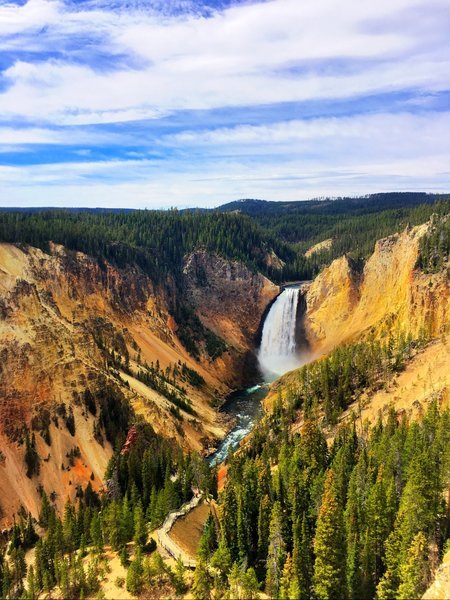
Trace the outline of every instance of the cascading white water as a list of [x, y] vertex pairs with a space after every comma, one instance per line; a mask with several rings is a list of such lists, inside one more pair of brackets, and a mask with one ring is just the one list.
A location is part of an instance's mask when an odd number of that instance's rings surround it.
[[295, 337], [296, 329], [296, 317], [299, 292], [299, 288], [291, 287], [284, 290], [278, 297], [271, 307], [264, 323], [260, 348], [259, 353], [259, 361], [262, 371], [267, 375], [280, 375], [299, 366], [299, 359], [296, 352], [296, 341]]

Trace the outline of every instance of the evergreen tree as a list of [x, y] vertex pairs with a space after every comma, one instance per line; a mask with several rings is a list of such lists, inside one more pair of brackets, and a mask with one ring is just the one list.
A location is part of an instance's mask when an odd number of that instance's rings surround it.
[[173, 579], [173, 583], [177, 594], [181, 595], [185, 593], [187, 589], [187, 586], [185, 580], [185, 575], [186, 569], [180, 556], [178, 558], [175, 565], [175, 569]]
[[138, 546], [136, 553], [136, 557], [131, 563], [128, 570], [127, 574], [126, 583], [126, 587], [129, 592], [134, 595], [138, 595], [142, 589], [143, 581], [143, 567], [142, 556], [140, 548]]
[[260, 564], [262, 564], [266, 559], [268, 551], [269, 539], [269, 534], [271, 503], [268, 495], [264, 495], [260, 500], [258, 516], [258, 538], [257, 557]]
[[281, 574], [286, 556], [285, 549], [285, 544], [282, 533], [283, 526], [282, 521], [282, 511], [280, 502], [276, 501], [272, 509], [269, 532], [269, 545], [267, 561], [266, 590], [269, 596], [273, 598], [277, 598], [280, 590]]
[[93, 517], [91, 522], [90, 529], [90, 536], [95, 550], [99, 553], [103, 550], [103, 540], [102, 529], [101, 525], [100, 516], [96, 513]]
[[298, 586], [298, 598], [302, 600], [309, 600], [311, 593], [313, 569], [312, 549], [311, 538], [307, 521], [306, 514], [303, 515], [300, 529], [298, 520], [294, 528], [293, 551], [292, 557], [294, 578], [290, 592], [292, 597], [292, 589]]
[[192, 595], [195, 600], [209, 600], [211, 596], [211, 581], [209, 575], [206, 564], [202, 560], [198, 560], [196, 566], [194, 573], [192, 587]]
[[259, 591], [259, 583], [254, 569], [250, 566], [245, 573], [242, 578], [242, 598], [246, 600], [257, 600], [260, 598]]
[[400, 569], [400, 583], [397, 595], [398, 600], [409, 600], [412, 598], [421, 598], [426, 589], [429, 579], [429, 568], [427, 552], [427, 540], [423, 532], [418, 532], [414, 538], [408, 551], [406, 561], [401, 564]]
[[[284, 565], [281, 578], [280, 587], [280, 591], [279, 598], [282, 600], [290, 600], [290, 598], [300, 598], [300, 590], [297, 578], [294, 571], [291, 554], [288, 552]], [[296, 594], [295, 596], [291, 596], [294, 591]]]
[[44, 489], [41, 496], [41, 508], [39, 516], [39, 523], [43, 528], [47, 528], [49, 524], [50, 519], [54, 513], [54, 509], [50, 504], [48, 497]]
[[223, 577], [227, 576], [232, 566], [231, 554], [226, 543], [225, 537], [222, 535], [217, 549], [214, 553], [211, 558], [210, 563], [212, 567], [218, 569]]
[[27, 468], [27, 472], [26, 470], [27, 477], [31, 478], [35, 475], [38, 475], [40, 471], [40, 458], [37, 452], [36, 447], [35, 435], [33, 431], [31, 439], [27, 430], [25, 438], [25, 461]]
[[342, 509], [339, 503], [337, 494], [334, 484], [334, 472], [330, 469], [327, 474], [322, 502], [318, 517], [314, 546], [314, 550], [316, 557], [314, 568], [314, 592], [320, 600], [330, 600], [334, 598], [346, 598], [345, 551], [345, 540]]
[[33, 564], [32, 566], [31, 564], [28, 570], [27, 581], [27, 598], [30, 600], [35, 600], [38, 596], [39, 591], [38, 588], [35, 576]]
[[133, 539], [136, 545], [142, 547], [145, 545], [147, 538], [147, 534], [146, 525], [144, 517], [144, 513], [141, 501], [139, 500], [136, 505], [134, 509], [134, 534]]

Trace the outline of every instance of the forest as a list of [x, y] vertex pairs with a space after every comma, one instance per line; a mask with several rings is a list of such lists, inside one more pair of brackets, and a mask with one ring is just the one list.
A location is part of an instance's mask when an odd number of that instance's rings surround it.
[[[17, 210], [12, 209], [0, 211], [0, 241], [32, 245], [47, 250], [49, 241], [65, 245], [70, 250], [85, 252], [98, 260], [101, 266], [106, 260], [120, 267], [132, 264], [138, 265], [156, 282], [165, 282], [170, 275], [180, 286], [184, 255], [202, 247], [232, 260], [239, 260], [254, 270], [258, 270], [276, 282], [312, 279], [321, 269], [335, 258], [347, 253], [356, 259], [364, 259], [371, 254], [376, 240], [399, 231], [409, 225], [413, 226], [427, 221], [432, 214], [443, 215], [450, 212], [450, 199], [443, 195], [411, 194], [380, 194], [364, 198], [327, 200], [292, 203], [265, 202], [248, 200], [234, 203], [213, 210], [121, 211], [53, 209]], [[310, 246], [327, 239], [332, 239], [331, 247], [306, 258], [303, 254]], [[277, 266], [270, 265], [266, 258], [272, 250], [285, 264]]]
[[[149, 424], [137, 419], [129, 405], [126, 420], [122, 423], [113, 403], [104, 400], [115, 396], [110, 388], [95, 394], [85, 391], [84, 400], [91, 413], [99, 414], [108, 439], [115, 439], [116, 450], [105, 474], [105, 490], [100, 494], [95, 493], [90, 481], [85, 489], [77, 488], [75, 504], [67, 500], [62, 516], [58, 515], [53, 504], [54, 499], [41, 488], [41, 508], [37, 523], [29, 514], [20, 513], [15, 521], [7, 546], [0, 547], [0, 594], [2, 598], [21, 598], [33, 600], [41, 595], [52, 594], [57, 587], [64, 598], [102, 597], [101, 581], [108, 566], [104, 552], [106, 545], [117, 553], [128, 574], [125, 584], [130, 593], [137, 594], [145, 584], [151, 585], [153, 578], [168, 574], [159, 555], [155, 553], [156, 543], [148, 535], [149, 530], [159, 526], [169, 512], [191, 498], [195, 487], [211, 495], [216, 494], [216, 480], [214, 471], [196, 454], [185, 454], [171, 442], [156, 434]], [[124, 436], [116, 430], [126, 422], [133, 423], [133, 443], [124, 451]], [[185, 585], [175, 572], [170, 572], [171, 585], [176, 587]], [[25, 553], [34, 547], [34, 562], [27, 567]], [[132, 546], [133, 558], [129, 555]]]
[[[373, 598], [406, 600], [421, 597], [444, 550], [448, 549], [449, 519], [443, 494], [448, 483], [450, 464], [450, 414], [432, 404], [421, 422], [408, 421], [407, 417], [399, 418], [392, 409], [385, 423], [380, 420], [370, 428], [359, 431], [355, 420], [340, 426], [329, 448], [324, 432], [316, 420], [306, 420], [300, 434], [291, 435], [276, 411], [255, 434], [260, 444], [250, 444], [230, 459], [225, 488], [219, 500], [221, 517], [219, 530], [205, 530], [199, 553], [200, 561], [194, 574], [196, 598], [208, 598], [213, 588], [226, 594], [230, 588], [243, 591], [229, 597], [254, 599], [259, 590], [264, 589], [270, 598], [291, 599]], [[207, 564], [218, 568], [213, 573]]]

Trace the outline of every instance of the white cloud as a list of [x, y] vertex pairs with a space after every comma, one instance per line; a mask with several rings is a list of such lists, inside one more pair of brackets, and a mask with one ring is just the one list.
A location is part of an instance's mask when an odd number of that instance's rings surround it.
[[[23, 6], [7, 4], [0, 7], [0, 51], [17, 57], [0, 75], [0, 153], [23, 151], [28, 145], [89, 146], [123, 146], [131, 160], [97, 160], [91, 150], [81, 150], [76, 162], [0, 167], [1, 203], [144, 206], [212, 204], [240, 197], [257, 196], [278, 199], [295, 199], [324, 194], [357, 193], [393, 189], [444, 189], [449, 187], [450, 114], [433, 112], [427, 103], [420, 104], [420, 95], [450, 90], [449, 11], [447, 0], [379, 0], [375, 2], [320, 0], [280, 0], [235, 6], [206, 18], [195, 12], [178, 16], [157, 13], [158, 0], [129, 2], [130, 10], [116, 10], [118, 2], [98, 1], [66, 4], [61, 0], [30, 0]], [[198, 127], [172, 135], [158, 133], [158, 128], [128, 129], [127, 122], [165, 117], [184, 109], [227, 109], [233, 125], [233, 107], [280, 104], [289, 102], [350, 99], [404, 90], [417, 90], [403, 113], [389, 114], [389, 106], [383, 113], [309, 119], [293, 118], [279, 107], [275, 122], [257, 126], [241, 125], [198, 131]], [[147, 151], [160, 154], [161, 160], [147, 160]], [[123, 122], [123, 127], [88, 127]]]
[[[31, 0], [23, 7], [9, 7], [2, 33], [16, 32], [24, 47], [41, 45], [42, 61], [32, 63], [19, 61], [3, 73], [9, 86], [0, 96], [0, 112], [4, 117], [33, 119], [68, 124], [100, 123], [152, 118], [180, 109], [249, 105], [322, 98], [336, 98], [415, 87], [431, 90], [448, 89], [450, 60], [441, 47], [435, 48], [437, 33], [447, 25], [440, 15], [446, 4], [441, 0], [433, 5], [433, 27], [421, 28], [420, 20], [394, 29], [389, 23], [412, 10], [430, 12], [425, 0], [381, 0], [374, 4], [351, 0], [343, 4], [330, 0], [311, 2], [284, 0], [233, 7], [210, 18], [188, 17], [163, 17], [142, 12], [116, 13], [104, 9], [71, 11], [57, 0]], [[74, 64], [70, 49], [63, 59], [45, 59], [45, 53], [58, 47], [64, 48], [74, 36], [79, 36], [81, 47], [91, 38], [95, 38], [94, 50], [100, 48], [104, 53], [128, 55], [133, 66], [103, 71], [95, 64]], [[350, 62], [352, 68], [334, 71], [325, 63], [337, 59]], [[33, 32], [44, 26], [49, 27], [37, 37]], [[300, 65], [301, 73], [289, 70]], [[6, 36], [3, 44], [11, 43]]]
[[321, 145], [327, 140], [342, 141], [351, 148], [351, 140], [355, 143], [371, 144], [375, 142], [405, 146], [405, 150], [411, 149], [411, 142], [415, 140], [423, 151], [425, 143], [427, 151], [430, 147], [436, 149], [442, 147], [450, 150], [450, 142], [447, 137], [439, 134], [450, 129], [450, 112], [418, 114], [403, 113], [391, 114], [387, 113], [367, 114], [348, 117], [332, 117], [303, 120], [292, 120], [265, 125], [228, 127], [202, 131], [187, 131], [164, 138], [167, 144], [189, 145], [232, 146], [236, 148], [255, 145], [270, 153], [277, 144], [284, 145], [287, 149], [295, 142], [308, 142]]
[[[450, 113], [437, 113], [430, 115], [372, 115], [279, 123], [271, 126], [245, 127], [171, 137], [172, 149], [178, 144], [186, 152], [184, 157], [161, 160], [142, 159], [99, 161], [8, 167], [0, 169], [0, 187], [4, 190], [3, 197], [8, 203], [63, 204], [80, 204], [73, 199], [78, 198], [91, 205], [129, 206], [139, 207], [169, 205], [210, 205], [240, 197], [264, 197], [272, 199], [300, 199], [313, 196], [401, 189], [447, 190], [450, 186], [448, 159], [450, 152], [450, 138], [440, 133], [450, 129]], [[195, 159], [199, 145], [202, 150]]]
[[12, 147], [15, 145], [46, 144], [51, 145], [63, 145], [67, 146], [74, 145], [108, 143], [123, 143], [125, 136], [121, 136], [117, 134], [95, 132], [79, 129], [68, 131], [67, 130], [31, 127], [0, 127], [0, 145], [8, 145]]

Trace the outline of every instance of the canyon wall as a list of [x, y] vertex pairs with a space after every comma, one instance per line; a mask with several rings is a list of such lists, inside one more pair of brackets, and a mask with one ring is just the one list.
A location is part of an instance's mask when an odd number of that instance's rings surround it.
[[[136, 412], [149, 422], [157, 432], [175, 440], [184, 448], [201, 450], [223, 436], [226, 428], [215, 408], [235, 384], [244, 377], [245, 363], [252, 351], [252, 341], [266, 306], [277, 293], [277, 288], [260, 275], [254, 274], [238, 263], [201, 253], [201, 262], [205, 270], [203, 279], [192, 276], [192, 256], [186, 259], [185, 277], [186, 297], [181, 298], [223, 342], [223, 347], [217, 357], [211, 357], [200, 344], [197, 358], [189, 354], [180, 341], [180, 327], [169, 310], [180, 291], [172, 280], [157, 285], [136, 265], [121, 269], [107, 263], [101, 264], [82, 253], [68, 252], [62, 246], [51, 245], [48, 253], [35, 248], [0, 243], [0, 523], [8, 525], [21, 506], [37, 517], [41, 485], [60, 509], [68, 496], [74, 497], [78, 486], [85, 487], [89, 481], [98, 490], [113, 450], [97, 415], [93, 415], [86, 406], [85, 393], [111, 395], [115, 403], [128, 398]], [[198, 382], [185, 377], [179, 383], [185, 390], [192, 412], [178, 411], [164, 394], [136, 376], [153, 362], [161, 372], [182, 364], [198, 374]], [[27, 434], [39, 458], [39, 472], [27, 476], [25, 458]], [[168, 383], [168, 391], [179, 392]]]
[[258, 272], [253, 271], [238, 261], [228, 261], [217, 255], [202, 251], [197, 251], [186, 257], [183, 273], [187, 299], [195, 310], [203, 325], [219, 337], [227, 342], [227, 352], [222, 355], [217, 363], [222, 366], [225, 379], [232, 387], [243, 388], [251, 384], [258, 375], [256, 368], [255, 346], [262, 319], [266, 309], [279, 293], [280, 288]]
[[308, 289], [306, 296], [306, 309], [303, 324], [313, 355], [320, 356], [339, 344], [370, 332], [380, 335], [390, 330], [402, 330], [417, 335], [424, 329], [433, 336], [438, 335], [450, 321], [450, 291], [447, 273], [425, 274], [416, 267], [420, 239], [430, 226], [426, 224], [376, 242], [375, 251], [363, 266], [346, 256], [339, 258], [321, 272]]

